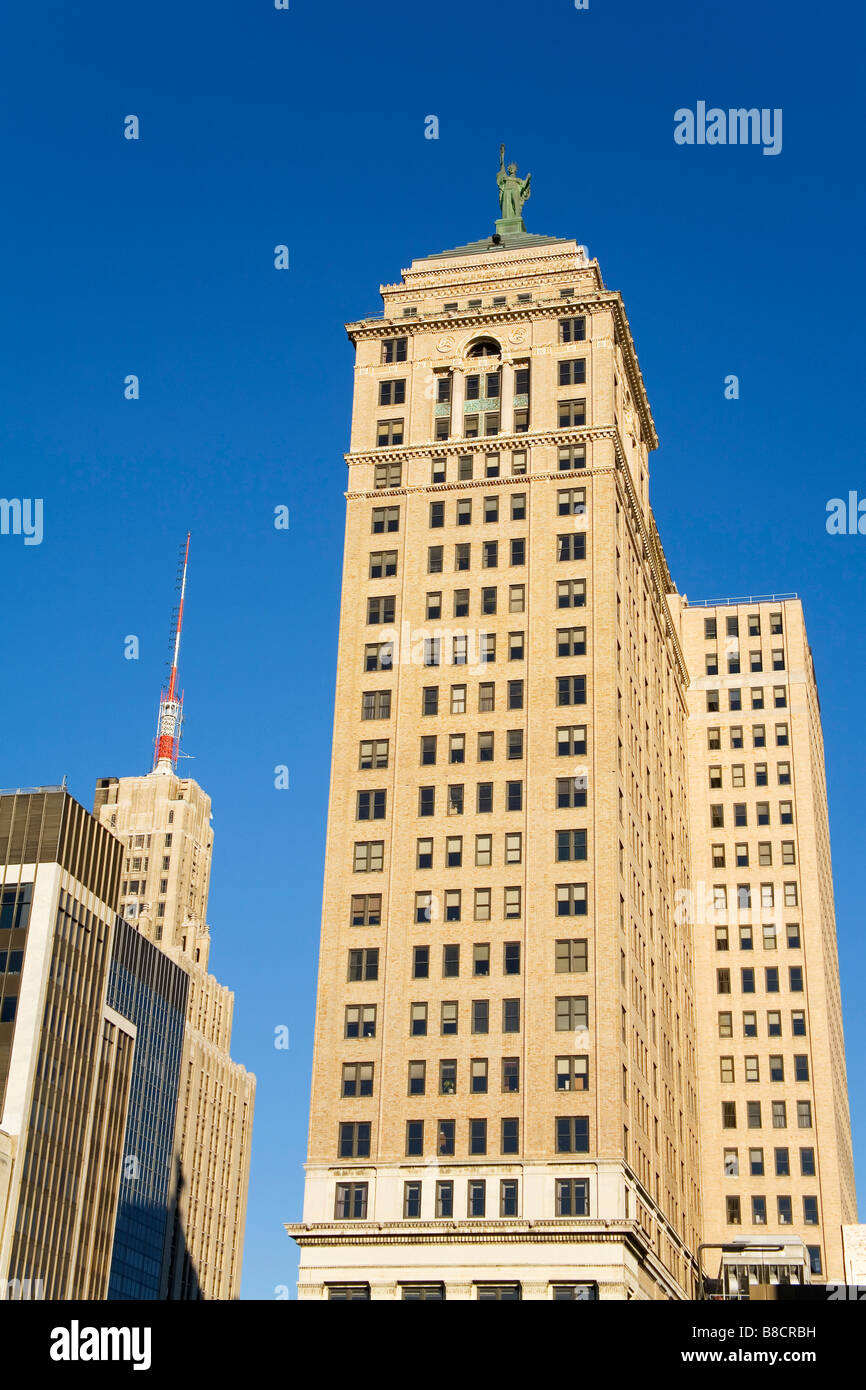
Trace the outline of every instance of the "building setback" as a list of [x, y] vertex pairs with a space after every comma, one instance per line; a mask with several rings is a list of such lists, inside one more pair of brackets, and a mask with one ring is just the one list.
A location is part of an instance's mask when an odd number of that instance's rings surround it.
[[[509, 213], [491, 238], [413, 261], [399, 283], [383, 286], [384, 315], [347, 325], [356, 357], [309, 1144], [303, 1221], [286, 1227], [300, 1245], [300, 1298], [679, 1299], [694, 1296], [698, 1242], [748, 1233], [726, 1221], [716, 1033], [715, 948], [690, 908], [710, 843], [705, 745], [703, 609], [690, 609], [672, 583], [649, 502], [648, 458], [657, 438], [622, 300], [576, 241], [528, 234]], [[823, 1234], [796, 1204], [791, 1227], [813, 1247], [813, 1277], [837, 1274], [838, 1229], [853, 1196], [817, 701], [808, 682], [800, 690], [812, 704], [797, 738], [810, 805], [799, 817], [800, 860], [820, 867], [821, 890], [801, 889], [804, 953], [782, 945], [828, 1018], [829, 1041], [810, 1041], [815, 1161], [823, 1177]], [[782, 605], [793, 643], [805, 646], [798, 605]], [[817, 1191], [811, 1175], [789, 1188], [798, 1200]], [[801, 1045], [787, 1037], [790, 1086]]]

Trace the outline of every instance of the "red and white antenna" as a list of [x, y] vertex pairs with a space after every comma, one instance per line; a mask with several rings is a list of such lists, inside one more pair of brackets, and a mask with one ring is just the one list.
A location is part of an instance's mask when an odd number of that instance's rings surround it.
[[183, 616], [190, 538], [191, 533], [187, 533], [180, 580], [180, 598], [177, 614], [170, 677], [168, 688], [162, 691], [160, 700], [153, 771], [173, 772], [177, 762], [182, 723], [183, 694], [178, 692], [178, 663]]

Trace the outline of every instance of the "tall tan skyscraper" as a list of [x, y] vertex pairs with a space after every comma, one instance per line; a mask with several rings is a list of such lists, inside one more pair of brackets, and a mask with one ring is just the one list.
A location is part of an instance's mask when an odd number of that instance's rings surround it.
[[288, 1228], [301, 1247], [301, 1298], [678, 1298], [691, 1296], [700, 1217], [692, 924], [677, 920], [675, 894], [690, 882], [686, 758], [688, 676], [669, 599], [673, 590], [648, 500], [648, 456], [657, 439], [623, 303], [576, 241], [528, 234], [506, 214], [495, 237], [414, 261], [399, 283], [383, 287], [384, 315], [348, 325], [356, 363], [309, 1153], [303, 1223]]
[[94, 813], [126, 846], [120, 888], [121, 914], [188, 972], [189, 990], [174, 1141], [173, 1219], [167, 1238], [161, 1297], [233, 1299], [239, 1296], [250, 1163], [255, 1077], [230, 1057], [234, 994], [207, 972], [210, 944], [207, 908], [213, 843], [211, 800], [195, 781], [176, 774], [182, 698], [177, 694], [177, 664], [185, 588], [185, 560], [170, 684], [161, 701], [154, 770], [144, 776], [101, 779], [97, 784]]
[[[300, 1298], [655, 1299], [693, 1297], [698, 1242], [803, 1236], [816, 1278], [839, 1274], [841, 1221], [855, 1219], [819, 707], [798, 603], [689, 608], [672, 583], [648, 499], [648, 456], [657, 439], [623, 303], [576, 241], [526, 234], [519, 211], [529, 186], [502, 161], [496, 236], [414, 261], [399, 283], [383, 287], [384, 314], [348, 325], [356, 362], [309, 1146], [303, 1221], [286, 1227], [300, 1245]], [[735, 912], [723, 931], [695, 908], [709, 884], [712, 900], [767, 905], [748, 935]]]
[[691, 907], [695, 938], [699, 1028], [698, 1040], [705, 1240], [800, 1236], [809, 1248], [813, 1279], [844, 1280], [841, 1225], [857, 1221], [839, 982], [822, 734], [816, 680], [800, 602], [788, 596], [682, 609], [683, 644], [691, 674], [689, 763], [694, 883]]

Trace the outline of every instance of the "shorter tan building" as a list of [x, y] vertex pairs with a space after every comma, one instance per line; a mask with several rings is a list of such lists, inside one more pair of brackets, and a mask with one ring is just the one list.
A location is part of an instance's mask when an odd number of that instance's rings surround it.
[[94, 812], [125, 845], [120, 889], [121, 913], [188, 973], [190, 983], [174, 1141], [173, 1185], [163, 1280], [163, 1297], [232, 1299], [239, 1296], [249, 1176], [255, 1078], [230, 1056], [234, 994], [207, 972], [210, 946], [207, 906], [213, 841], [210, 798], [194, 780], [179, 778], [170, 766], [162, 765], [143, 777], [101, 779], [97, 784]]
[[738, 1239], [801, 1237], [809, 1250], [812, 1282], [843, 1280], [842, 1226], [855, 1220], [856, 1205], [839, 982], [823, 745], [817, 684], [800, 601], [786, 597], [681, 607], [682, 640], [689, 671], [689, 791], [693, 882], [679, 909], [692, 922], [696, 964], [704, 1240], [723, 1242]]

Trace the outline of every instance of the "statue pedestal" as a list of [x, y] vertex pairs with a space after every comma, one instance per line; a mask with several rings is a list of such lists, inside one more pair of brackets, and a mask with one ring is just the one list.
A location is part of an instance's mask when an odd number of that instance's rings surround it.
[[511, 234], [521, 232], [526, 232], [525, 224], [521, 216], [520, 218], [505, 218], [497, 219], [495, 225], [496, 233], [500, 235]]

